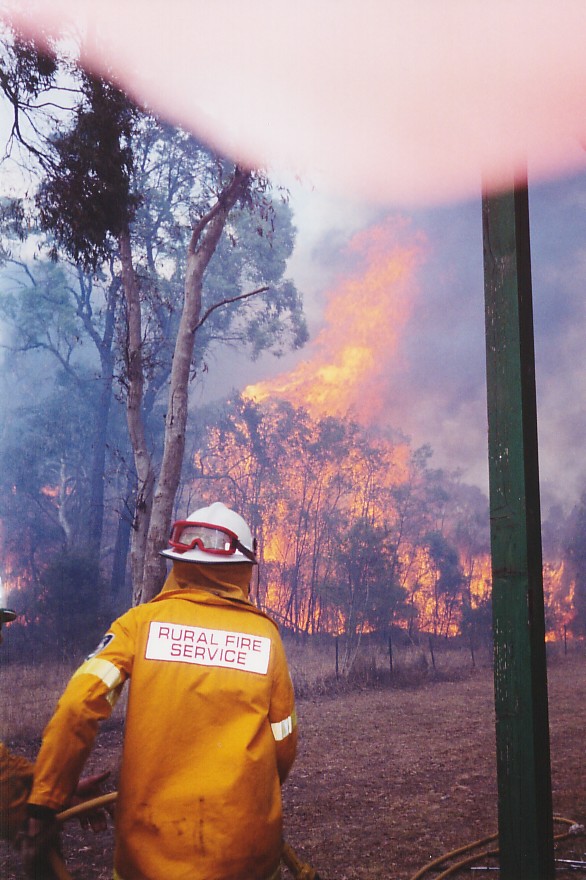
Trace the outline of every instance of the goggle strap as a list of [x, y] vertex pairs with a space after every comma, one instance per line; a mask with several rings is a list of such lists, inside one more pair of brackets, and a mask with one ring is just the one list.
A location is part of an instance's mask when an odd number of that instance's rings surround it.
[[253, 549], [252, 551], [247, 548], [238, 540], [234, 541], [234, 546], [244, 555], [252, 562], [256, 563], [256, 537], [253, 541]]

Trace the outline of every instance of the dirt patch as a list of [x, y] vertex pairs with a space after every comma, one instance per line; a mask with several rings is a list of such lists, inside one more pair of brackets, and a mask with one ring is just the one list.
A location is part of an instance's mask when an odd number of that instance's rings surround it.
[[[497, 819], [493, 687], [491, 670], [475, 670], [465, 681], [431, 683], [415, 690], [392, 689], [365, 690], [330, 698], [302, 699], [298, 707], [301, 739], [299, 757], [284, 790], [286, 838], [299, 856], [318, 870], [323, 880], [350, 880], [384, 878], [407, 880], [434, 858], [497, 831]], [[586, 821], [586, 796], [583, 766], [583, 739], [586, 722], [586, 658], [560, 658], [550, 664], [549, 677], [552, 773], [554, 813], [582, 823]], [[112, 834], [95, 835], [81, 832], [76, 823], [68, 823], [64, 843], [68, 868], [76, 880], [105, 880], [111, 876]], [[101, 731], [91, 762], [91, 768], [117, 768], [122, 734], [119, 722]], [[578, 837], [557, 845], [556, 857], [586, 859], [586, 838]], [[0, 849], [0, 874], [7, 880], [18, 878], [18, 860], [4, 845]], [[35, 755], [37, 743], [19, 744], [18, 751]], [[558, 865], [557, 876], [566, 875]]]

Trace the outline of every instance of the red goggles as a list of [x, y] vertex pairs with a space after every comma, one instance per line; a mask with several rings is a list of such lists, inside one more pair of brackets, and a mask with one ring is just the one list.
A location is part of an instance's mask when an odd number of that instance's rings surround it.
[[219, 556], [232, 556], [238, 550], [252, 562], [256, 562], [255, 552], [244, 546], [239, 540], [237, 535], [229, 529], [208, 523], [185, 520], [174, 522], [168, 544], [178, 553], [183, 553], [198, 548], [204, 552]]

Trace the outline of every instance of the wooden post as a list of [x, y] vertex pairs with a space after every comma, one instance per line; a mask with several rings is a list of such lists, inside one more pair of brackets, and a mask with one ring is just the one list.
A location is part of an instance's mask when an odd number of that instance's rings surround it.
[[553, 836], [540, 514], [528, 199], [526, 181], [519, 182], [511, 175], [511, 190], [498, 195], [483, 196], [483, 216], [490, 497], [493, 596], [494, 664], [499, 818], [500, 877], [504, 880], [550, 880], [554, 877]]

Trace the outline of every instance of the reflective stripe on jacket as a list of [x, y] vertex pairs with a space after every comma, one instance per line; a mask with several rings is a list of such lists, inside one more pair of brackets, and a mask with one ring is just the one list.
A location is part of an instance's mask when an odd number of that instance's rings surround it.
[[269, 877], [278, 867], [282, 844], [281, 786], [294, 760], [297, 736], [293, 692], [283, 647], [275, 624], [250, 604], [189, 586], [175, 589], [173, 579], [151, 603], [131, 609], [112, 625], [98, 654], [88, 659], [73, 676], [47, 729], [37, 761], [31, 802], [59, 809], [74, 789], [100, 720], [108, 716], [126, 678], [131, 678], [116, 816], [115, 869], [124, 880], [240, 880]]

